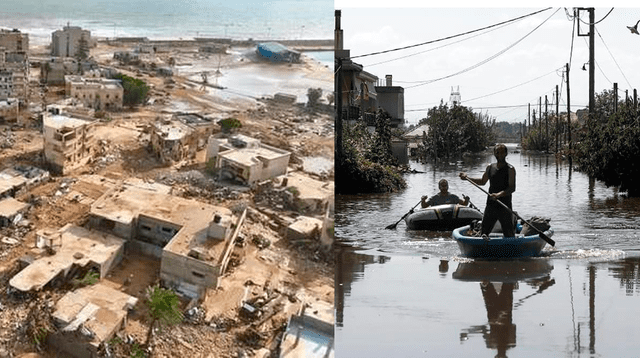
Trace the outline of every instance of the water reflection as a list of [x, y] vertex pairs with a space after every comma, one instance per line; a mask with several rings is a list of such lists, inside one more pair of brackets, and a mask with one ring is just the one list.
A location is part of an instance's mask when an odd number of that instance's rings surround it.
[[609, 271], [612, 276], [620, 280], [620, 287], [625, 289], [625, 294], [632, 297], [635, 293], [640, 295], [640, 257], [629, 257], [614, 263], [609, 267]]
[[[472, 335], [483, 335], [487, 348], [497, 350], [496, 357], [506, 357], [507, 350], [516, 346], [516, 326], [513, 320], [513, 309], [519, 307], [530, 297], [540, 294], [556, 283], [550, 276], [553, 266], [546, 260], [528, 260], [524, 261], [476, 261], [459, 264], [452, 277], [458, 280], [479, 282], [487, 313], [488, 324], [470, 326], [460, 332], [460, 341], [464, 342]], [[514, 305], [513, 293], [518, 287], [520, 281], [526, 282], [533, 287], [537, 287], [537, 291], [519, 300]]]

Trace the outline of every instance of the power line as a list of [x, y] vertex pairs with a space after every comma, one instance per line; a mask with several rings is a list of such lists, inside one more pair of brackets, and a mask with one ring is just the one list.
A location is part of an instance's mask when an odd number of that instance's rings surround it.
[[551, 7], [544, 9], [522, 16], [482, 28], [451, 36], [421, 43], [402, 47], [388, 50], [350, 57], [351, 59], [370, 56], [382, 54], [397, 51], [420, 46], [437, 42], [442, 41], [461, 36], [484, 30], [504, 24], [522, 19], [551, 9]]
[[494, 28], [486, 32], [482, 33], [463, 39], [447, 44], [437, 47], [411, 54], [380, 62], [368, 65], [365, 67], [371, 67], [377, 65], [386, 63], [402, 59], [414, 56], [428, 52], [446, 47], [451, 45], [469, 40], [496, 30], [509, 25], [510, 24], [503, 24], [502, 26]]
[[519, 84], [499, 91], [485, 95], [471, 99], [464, 101], [468, 102], [487, 97], [507, 91], [516, 88], [534, 81], [546, 76], [555, 72], [559, 69], [554, 69], [554, 70], [550, 72], [533, 79]]
[[478, 63], [460, 71], [450, 75], [435, 79], [426, 81], [421, 81], [417, 85], [405, 87], [407, 89], [416, 87], [428, 84], [445, 79], [467, 72], [489, 62], [490, 61], [496, 58], [515, 46], [526, 38], [539, 28], [558, 12], [561, 9], [559, 8], [540, 24], [524, 36], [506, 48], [493, 55], [486, 59]]
[[616, 65], [625, 79], [630, 88], [632, 88], [632, 87], [624, 73], [617, 62], [615, 58], [611, 52], [608, 47], [598, 30], [596, 28], [596, 32], [600, 38], [604, 45], [607, 50], [614, 61]]
[[597, 21], [592, 24], [588, 22], [586, 22], [578, 17], [579, 21], [585, 24], [590, 26], [591, 25], [595, 25], [601, 22], [607, 17], [608, 17], [611, 12], [612, 12], [614, 8], [612, 7], [608, 13], [601, 19]]

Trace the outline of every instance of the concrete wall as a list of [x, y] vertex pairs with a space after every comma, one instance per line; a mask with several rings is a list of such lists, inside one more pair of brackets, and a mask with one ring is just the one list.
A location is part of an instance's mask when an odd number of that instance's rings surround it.
[[198, 298], [205, 288], [210, 287], [215, 287], [219, 273], [219, 266], [193, 258], [176, 254], [167, 250], [163, 250], [161, 265], [161, 279], [170, 287], [177, 287], [177, 290], [192, 298]]
[[64, 57], [74, 57], [78, 49], [78, 44], [83, 34], [89, 45], [91, 42], [91, 35], [90, 31], [81, 29], [80, 27], [66, 26], [62, 30], [58, 30], [52, 33], [52, 42], [51, 47], [53, 56]]
[[175, 235], [181, 228], [181, 226], [165, 221], [140, 214], [137, 221], [137, 235], [139, 240], [152, 244], [161, 248], [165, 246]]
[[29, 50], [29, 38], [28, 34], [17, 31], [6, 30], [2, 30], [0, 33], [0, 47], [4, 48], [9, 52], [16, 52], [25, 51], [25, 52]]

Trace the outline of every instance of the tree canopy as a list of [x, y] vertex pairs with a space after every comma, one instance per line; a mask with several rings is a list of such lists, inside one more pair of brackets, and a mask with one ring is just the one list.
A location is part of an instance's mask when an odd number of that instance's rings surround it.
[[617, 112], [614, 108], [615, 98], [612, 90], [606, 90], [596, 96], [594, 112], [590, 114], [586, 127], [586, 132], [579, 140], [577, 146], [577, 159], [578, 169], [609, 186], [619, 186], [620, 191], [627, 192], [629, 196], [640, 197], [640, 189], [637, 185], [637, 179], [640, 175], [640, 125], [638, 125], [640, 118], [640, 113], [631, 102], [619, 101]]
[[124, 105], [132, 106], [145, 103], [146, 101], [149, 89], [148, 85], [143, 81], [139, 79], [128, 76], [121, 73], [118, 73], [114, 78], [122, 81], [122, 85], [124, 89], [123, 100]]

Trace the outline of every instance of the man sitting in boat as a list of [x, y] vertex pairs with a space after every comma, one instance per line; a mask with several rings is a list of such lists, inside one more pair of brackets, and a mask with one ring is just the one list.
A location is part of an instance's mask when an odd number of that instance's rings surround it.
[[[489, 193], [482, 223], [482, 235], [489, 235], [496, 221], [500, 221], [504, 237], [511, 237], [515, 236], [512, 208], [512, 194], [516, 189], [516, 172], [514, 167], [510, 164], [506, 162], [507, 150], [505, 144], [497, 144], [494, 148], [494, 155], [497, 159], [497, 163], [489, 164], [481, 178], [470, 178], [463, 172], [459, 174], [460, 178], [464, 180], [469, 180], [479, 185], [483, 185], [490, 181]], [[510, 209], [508, 210], [498, 203], [498, 199]]]
[[441, 205], [446, 204], [457, 204], [467, 206], [469, 202], [469, 197], [464, 195], [463, 196], [464, 200], [462, 200], [456, 195], [448, 192], [448, 181], [445, 179], [441, 179], [438, 184], [439, 186], [440, 192], [427, 200], [428, 196], [422, 196], [421, 207], [424, 208], [431, 206]]

